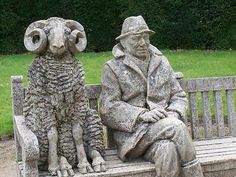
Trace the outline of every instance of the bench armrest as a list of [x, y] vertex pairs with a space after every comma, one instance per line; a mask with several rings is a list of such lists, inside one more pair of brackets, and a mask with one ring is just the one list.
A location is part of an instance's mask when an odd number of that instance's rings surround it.
[[25, 161], [32, 161], [39, 160], [39, 147], [37, 138], [33, 132], [27, 127], [23, 116], [21, 115], [19, 116], [14, 116], [15, 128], [15, 133], [17, 134], [16, 136], [20, 145], [22, 149], [22, 159]]
[[26, 125], [24, 117], [22, 115], [16, 116], [17, 115], [13, 116], [14, 122], [14, 126], [15, 138], [19, 144], [21, 151], [21, 155], [23, 167], [23, 171], [18, 171], [18, 175], [20, 176], [27, 177], [38, 177], [39, 175], [38, 169], [39, 151], [39, 147], [37, 138], [35, 135]]

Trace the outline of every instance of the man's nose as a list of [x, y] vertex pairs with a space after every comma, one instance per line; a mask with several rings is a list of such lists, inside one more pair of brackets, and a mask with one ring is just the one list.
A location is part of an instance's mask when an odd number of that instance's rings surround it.
[[142, 37], [140, 41], [140, 46], [144, 46], [146, 43], [144, 39]]

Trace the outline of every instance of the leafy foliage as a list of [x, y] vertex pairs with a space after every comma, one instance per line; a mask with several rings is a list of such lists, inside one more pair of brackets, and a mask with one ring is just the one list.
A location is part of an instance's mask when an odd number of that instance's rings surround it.
[[87, 50], [92, 51], [106, 51], [111, 49], [115, 42], [115, 37], [119, 35], [122, 25], [123, 20], [127, 17], [133, 15], [142, 15], [147, 22], [150, 28], [157, 32], [153, 39], [152, 43], [160, 48], [165, 48], [176, 49], [180, 48], [191, 49], [223, 49], [236, 48], [236, 5], [234, 0], [199, 0], [195, 1], [187, 0], [168, 0], [164, 1], [160, 0], [112, 0], [114, 1], [102, 0], [97, 1], [91, 0], [43, 0], [39, 1], [33, 0], [28, 0], [20, 1], [12, 0], [10, 1], [0, 1], [0, 54], [25, 52], [23, 44], [23, 37], [26, 27], [31, 23], [37, 20], [46, 19], [53, 16], [57, 16], [68, 19], [73, 19], [79, 21], [85, 28], [88, 39], [88, 45]]
[[236, 7], [232, 0], [199, 0], [195, 1], [187, 0], [169, 0], [165, 1], [159, 0], [148, 0], [144, 1], [138, 0], [119, 0], [120, 4], [123, 4], [124, 10], [121, 16], [125, 18], [132, 15], [143, 15], [149, 25], [157, 33], [153, 39], [153, 43], [161, 48], [168, 48], [175, 49], [182, 48], [189, 49], [187, 48], [196, 49], [224, 49], [235, 48], [236, 38], [235, 39], [236, 31], [235, 23], [236, 21]]

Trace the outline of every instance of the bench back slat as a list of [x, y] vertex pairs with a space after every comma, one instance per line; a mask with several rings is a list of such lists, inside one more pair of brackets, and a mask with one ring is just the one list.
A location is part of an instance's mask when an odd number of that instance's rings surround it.
[[205, 91], [201, 92], [202, 99], [203, 113], [203, 121], [205, 133], [205, 137], [208, 138], [212, 138], [212, 121], [211, 116], [210, 107], [209, 92], [208, 91]]
[[214, 99], [215, 113], [215, 117], [217, 129], [217, 136], [219, 137], [223, 137], [225, 136], [224, 129], [224, 122], [223, 111], [223, 107], [222, 98], [221, 91], [213, 91]]
[[197, 99], [196, 92], [192, 92], [190, 93], [189, 94], [189, 103], [190, 111], [190, 115], [192, 119], [191, 120], [191, 127], [192, 137], [194, 137], [196, 139], [200, 138], [199, 137], [199, 128], [198, 130], [199, 124], [198, 114]]
[[236, 119], [234, 103], [234, 97], [233, 90], [226, 90], [226, 94], [227, 106], [228, 122], [229, 129], [230, 133], [231, 134], [229, 135], [236, 136]]
[[88, 99], [98, 99], [100, 95], [101, 91], [101, 86], [97, 84], [88, 84], [90, 85], [86, 85], [85, 88]]
[[184, 79], [180, 80], [181, 87], [187, 92], [195, 92], [206, 91], [223, 90], [227, 90], [236, 89], [236, 76], [231, 76], [227, 77], [214, 77], [204, 78], [188, 79]]
[[11, 79], [11, 89], [12, 105], [13, 115], [23, 115], [23, 105], [24, 95], [23, 80], [23, 76], [12, 76]]
[[97, 103], [98, 99], [96, 98], [90, 98], [89, 100], [89, 104], [90, 108], [95, 110], [98, 111], [98, 101]]

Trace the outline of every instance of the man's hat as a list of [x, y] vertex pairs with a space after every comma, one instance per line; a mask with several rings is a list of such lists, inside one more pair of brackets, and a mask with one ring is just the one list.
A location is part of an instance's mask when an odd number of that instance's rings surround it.
[[116, 40], [118, 40], [127, 36], [131, 34], [136, 34], [143, 33], [145, 32], [151, 34], [149, 35], [153, 35], [155, 32], [151, 30], [150, 30], [145, 21], [141, 15], [137, 16], [132, 16], [125, 19], [122, 26], [121, 35], [116, 38]]

